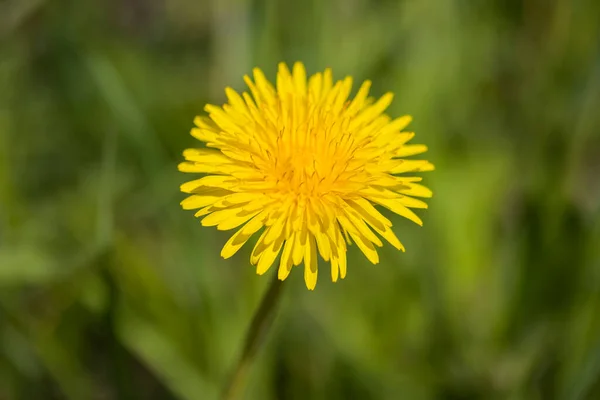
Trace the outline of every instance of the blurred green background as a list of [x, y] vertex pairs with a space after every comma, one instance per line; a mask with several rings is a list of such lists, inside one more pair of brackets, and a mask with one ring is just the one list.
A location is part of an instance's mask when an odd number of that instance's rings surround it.
[[270, 278], [256, 276], [248, 261], [251, 244], [229, 261], [218, 256], [230, 233], [202, 227], [191, 212], [181, 211], [179, 185], [191, 177], [176, 171], [183, 148], [200, 145], [189, 134], [193, 119], [207, 102], [222, 104], [226, 84], [243, 91], [242, 75], [259, 65], [274, 80], [277, 62], [303, 60], [310, 74], [332, 66], [336, 78], [372, 79], [375, 96], [390, 90], [396, 93], [391, 115], [413, 114], [416, 143], [428, 143], [437, 171], [425, 174], [425, 183], [435, 191], [421, 228], [399, 217], [393, 220], [407, 253], [384, 247], [379, 265], [370, 265], [354, 246], [350, 249], [348, 278], [333, 285], [323, 272], [315, 292], [307, 292], [299, 269], [291, 274], [277, 321], [252, 370], [245, 399], [600, 399], [600, 48], [600, 2], [593, 0], [347, 0], [298, 2], [259, 0], [0, 0], [0, 399], [214, 399], [239, 351], [244, 332]]

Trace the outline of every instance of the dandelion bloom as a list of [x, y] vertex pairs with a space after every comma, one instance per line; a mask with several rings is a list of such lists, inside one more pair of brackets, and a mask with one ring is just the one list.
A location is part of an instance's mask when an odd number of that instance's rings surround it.
[[243, 77], [251, 92], [239, 94], [229, 87], [224, 89], [229, 103], [222, 106], [206, 105], [207, 117], [196, 117], [191, 135], [206, 144], [204, 148], [186, 149], [183, 154], [186, 161], [179, 165], [180, 171], [207, 175], [181, 185], [182, 192], [192, 194], [181, 202], [183, 209], [199, 209], [195, 215], [202, 218], [202, 226], [215, 226], [220, 230], [238, 229], [222, 248], [221, 257], [230, 258], [256, 233], [264, 228], [253, 249], [250, 260], [260, 274], [264, 274], [280, 255], [278, 279], [285, 280], [292, 268], [304, 262], [304, 279], [309, 290], [314, 289], [317, 279], [317, 254], [330, 263], [332, 280], [345, 277], [347, 266], [347, 244], [354, 242], [372, 264], [380, 261], [375, 246], [382, 247], [382, 242], [375, 232], [399, 250], [405, 249], [392, 230], [392, 223], [375, 206], [381, 206], [420, 225], [422, 221], [410, 208], [427, 208], [426, 203], [414, 197], [431, 197], [432, 191], [418, 183], [422, 178], [398, 174], [434, 170], [433, 165], [425, 160], [408, 160], [403, 158], [425, 152], [428, 147], [418, 144], [407, 144], [415, 133], [402, 131], [411, 121], [410, 115], [393, 119], [384, 113], [394, 95], [387, 93], [377, 100], [367, 96], [371, 82], [364, 81], [353, 100], [349, 100], [352, 83], [350, 76], [334, 83], [330, 69], [307, 78], [303, 63], [296, 63], [291, 73], [285, 64], [280, 63], [275, 88], [258, 68], [253, 70], [254, 79]]

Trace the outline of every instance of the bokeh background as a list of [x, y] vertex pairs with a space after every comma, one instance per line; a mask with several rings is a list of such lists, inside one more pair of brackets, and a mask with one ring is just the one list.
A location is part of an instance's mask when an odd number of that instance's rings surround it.
[[372, 265], [352, 246], [347, 279], [333, 285], [324, 272], [314, 293], [306, 290], [301, 271], [292, 272], [276, 323], [250, 374], [245, 399], [600, 399], [600, 6], [597, 0], [347, 0], [298, 2], [259, 0], [0, 0], [0, 399], [215, 399], [240, 349], [243, 334], [270, 278], [256, 276], [248, 261], [251, 244], [229, 261], [218, 257], [229, 233], [201, 227], [193, 215], [180, 209], [179, 185], [190, 177], [176, 171], [183, 148], [198, 145], [188, 132], [206, 102], [223, 104], [226, 84], [244, 91], [242, 76], [258, 65], [273, 80], [278, 62], [303, 60], [310, 74], [332, 66], [336, 78], [372, 79], [375, 96], [390, 90], [397, 94], [389, 113], [414, 115], [415, 142], [428, 144], [437, 170], [424, 176], [434, 193], [421, 228], [401, 218], [394, 219], [396, 232], [407, 247], [406, 254], [385, 246], [380, 265]]

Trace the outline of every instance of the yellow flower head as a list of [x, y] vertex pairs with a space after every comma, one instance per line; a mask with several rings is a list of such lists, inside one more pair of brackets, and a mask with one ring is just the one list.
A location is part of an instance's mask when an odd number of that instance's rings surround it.
[[345, 277], [347, 268], [346, 245], [354, 242], [372, 263], [380, 261], [375, 247], [383, 244], [375, 232], [401, 251], [405, 249], [391, 229], [392, 224], [375, 206], [382, 206], [421, 225], [421, 220], [410, 208], [427, 208], [427, 204], [413, 197], [431, 197], [431, 191], [418, 183], [422, 178], [397, 174], [434, 170], [433, 165], [425, 160], [407, 160], [403, 158], [425, 152], [427, 146], [407, 143], [415, 133], [402, 131], [411, 121], [410, 115], [392, 119], [384, 113], [394, 97], [389, 92], [377, 100], [368, 96], [370, 81], [363, 82], [354, 99], [348, 100], [352, 83], [350, 76], [334, 83], [330, 69], [307, 78], [303, 63], [296, 63], [291, 73], [285, 64], [280, 63], [275, 88], [259, 69], [254, 69], [254, 82], [247, 76], [243, 77], [251, 92], [240, 95], [231, 88], [226, 88], [228, 103], [222, 106], [206, 105], [207, 117], [197, 117], [191, 135], [206, 144], [206, 148], [184, 150], [185, 161], [178, 166], [180, 171], [207, 175], [181, 185], [182, 192], [192, 194], [181, 202], [184, 209], [199, 209], [196, 213], [204, 226], [216, 226], [220, 230], [238, 229], [223, 247], [221, 254], [225, 259], [231, 257], [257, 232], [264, 228], [251, 254], [250, 260], [260, 274], [264, 274], [280, 255], [278, 278], [284, 281], [293, 267], [304, 263], [304, 277], [308, 289], [314, 289], [317, 281], [317, 254], [330, 263], [332, 280]]

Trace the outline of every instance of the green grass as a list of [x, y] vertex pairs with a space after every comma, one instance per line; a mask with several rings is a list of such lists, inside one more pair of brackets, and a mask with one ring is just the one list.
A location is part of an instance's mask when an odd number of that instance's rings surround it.
[[218, 393], [241, 346], [243, 335], [269, 279], [257, 277], [249, 262], [249, 246], [228, 261], [218, 255], [229, 234], [202, 227], [191, 213], [180, 210], [178, 186], [188, 178], [175, 170], [183, 149], [196, 144], [188, 132], [206, 102], [222, 104], [226, 85], [243, 90], [242, 76], [258, 65], [273, 80], [277, 62], [305, 61], [310, 74], [331, 66], [336, 78], [372, 79], [375, 96], [392, 90], [396, 95], [390, 114], [412, 114], [418, 142], [428, 144], [437, 169], [424, 177], [434, 194], [422, 228], [398, 217], [392, 220], [407, 253], [384, 248], [379, 265], [370, 265], [354, 247], [350, 249], [348, 278], [333, 285], [323, 272], [315, 292], [307, 292], [300, 272], [293, 271], [274, 330], [251, 372], [246, 399], [591, 399], [600, 397], [600, 113], [600, 3], [594, 0], [510, 1], [373, 0], [288, 2], [263, 0], [149, 1], [8, 0], [0, 3], [0, 399], [211, 399]]

